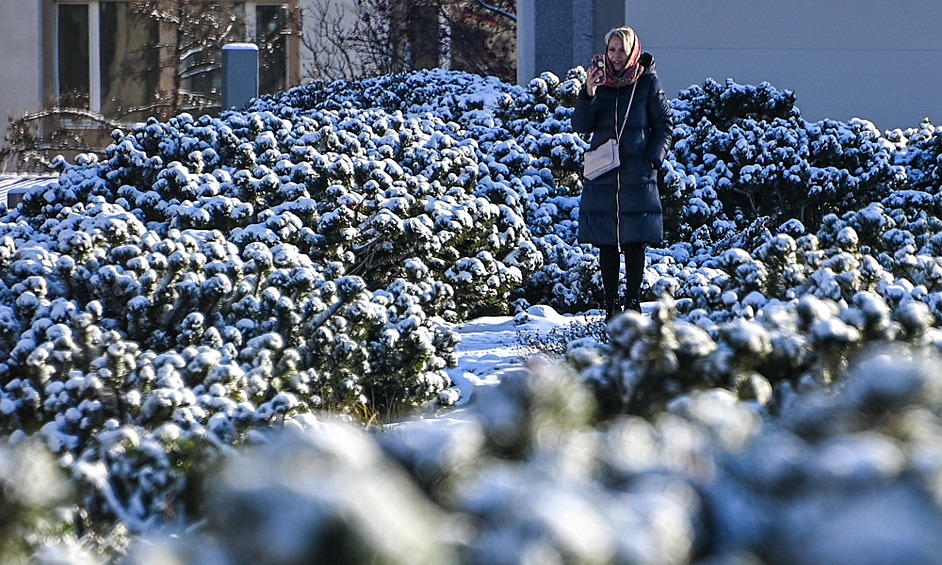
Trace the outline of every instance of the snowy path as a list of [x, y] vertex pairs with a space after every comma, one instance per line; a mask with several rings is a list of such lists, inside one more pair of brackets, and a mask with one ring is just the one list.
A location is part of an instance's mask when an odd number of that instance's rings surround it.
[[507, 372], [517, 370], [523, 366], [525, 356], [531, 352], [519, 341], [520, 332], [532, 332], [549, 333], [552, 329], [578, 319], [573, 316], [560, 314], [550, 307], [538, 305], [532, 307], [518, 320], [511, 316], [481, 317], [457, 325], [455, 329], [462, 336], [462, 341], [456, 348], [458, 366], [448, 370], [449, 375], [462, 394], [458, 404], [464, 404], [470, 399], [475, 387], [496, 385]]

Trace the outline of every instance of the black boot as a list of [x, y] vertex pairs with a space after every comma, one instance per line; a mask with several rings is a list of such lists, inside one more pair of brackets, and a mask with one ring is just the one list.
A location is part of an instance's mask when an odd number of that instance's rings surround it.
[[608, 322], [620, 313], [621, 313], [621, 308], [619, 303], [617, 299], [608, 300], [607, 298], [606, 303], [606, 312], [605, 321]]
[[641, 313], [642, 311], [639, 298], [631, 298], [627, 300], [626, 310], [632, 310], [636, 312]]

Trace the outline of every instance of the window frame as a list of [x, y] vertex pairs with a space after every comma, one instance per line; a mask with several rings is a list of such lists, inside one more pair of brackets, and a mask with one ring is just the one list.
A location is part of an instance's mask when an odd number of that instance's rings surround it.
[[100, 30], [100, 13], [99, 0], [73, 1], [68, 0], [53, 3], [53, 22], [54, 30], [52, 36], [53, 45], [52, 50], [53, 61], [54, 93], [57, 108], [62, 97], [60, 78], [59, 44], [60, 38], [59, 32], [60, 12], [60, 6], [84, 6], [87, 14], [88, 36], [88, 82], [88, 108], [82, 108], [99, 114], [101, 110], [101, 54], [100, 33], [91, 33], [96, 29]]
[[[91, 112], [100, 114], [103, 106], [101, 81], [102, 77], [101, 59], [102, 55], [100, 5], [104, 3], [131, 3], [131, 0], [42, 0], [43, 103], [45, 108], [59, 108], [60, 95], [59, 72], [59, 36], [58, 21], [60, 5], [85, 5], [88, 11], [89, 97], [87, 109]], [[286, 36], [284, 86], [289, 88], [300, 84], [300, 44], [298, 23], [289, 19], [287, 23], [292, 34]], [[295, 0], [244, 0], [244, 24], [245, 36], [244, 41], [256, 43], [256, 11], [259, 6], [287, 6], [290, 10]], [[158, 84], [166, 84], [167, 76], [165, 69], [158, 69], [159, 77]], [[82, 127], [76, 124], [63, 124], [69, 127]], [[209, 3], [213, 0], [195, 0]]]

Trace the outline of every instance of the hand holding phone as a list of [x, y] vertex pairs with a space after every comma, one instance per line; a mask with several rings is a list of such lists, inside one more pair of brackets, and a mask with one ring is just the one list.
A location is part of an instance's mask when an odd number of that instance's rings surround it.
[[587, 72], [587, 94], [594, 97], [596, 88], [598, 85], [603, 83], [605, 76], [605, 57], [601, 54], [592, 55], [590, 67]]

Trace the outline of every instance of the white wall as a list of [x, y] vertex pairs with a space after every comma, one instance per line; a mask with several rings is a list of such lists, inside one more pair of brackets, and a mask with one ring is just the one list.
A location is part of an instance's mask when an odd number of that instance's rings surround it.
[[654, 1], [625, 0], [626, 22], [638, 32], [643, 49], [654, 54], [660, 78], [669, 97], [674, 98], [680, 90], [711, 77], [722, 83], [729, 77], [741, 84], [771, 83], [775, 88], [793, 90], [803, 118], [812, 121], [828, 118], [845, 121], [857, 116], [872, 121], [881, 129], [914, 127], [928, 116], [936, 126], [942, 124], [942, 0], [841, 0], [664, 0]]
[[29, 112], [39, 111], [42, 107], [41, 69], [40, 16], [40, 0], [0, 0], [0, 82], [0, 145], [3, 145], [9, 116], [17, 117]]

